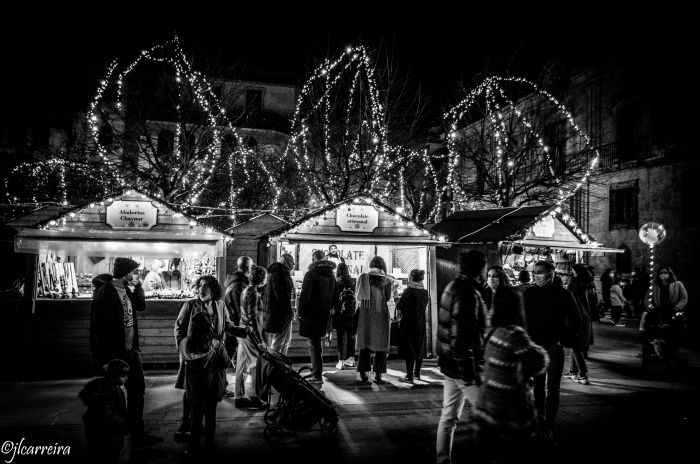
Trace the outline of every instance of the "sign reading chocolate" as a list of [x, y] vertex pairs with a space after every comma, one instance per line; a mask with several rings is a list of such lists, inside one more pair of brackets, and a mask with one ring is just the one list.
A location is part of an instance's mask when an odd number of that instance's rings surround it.
[[116, 200], [106, 207], [106, 223], [116, 230], [130, 230], [137, 229], [146, 230], [150, 229], [157, 224], [158, 209], [149, 201], [126, 201]]
[[372, 206], [362, 205], [350, 205], [348, 206], [339, 208], [336, 213], [336, 224], [342, 231], [357, 232], [372, 232], [378, 227], [379, 211]]

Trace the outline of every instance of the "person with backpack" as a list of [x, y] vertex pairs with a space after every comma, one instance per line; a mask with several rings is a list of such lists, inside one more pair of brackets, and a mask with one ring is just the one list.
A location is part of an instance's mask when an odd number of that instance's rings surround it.
[[348, 266], [342, 262], [338, 264], [336, 275], [336, 281], [340, 291], [338, 305], [335, 309], [332, 319], [332, 324], [337, 336], [338, 362], [335, 369], [342, 370], [345, 366], [350, 367], [355, 367], [355, 336], [354, 319], [356, 308], [356, 300], [354, 291], [356, 283], [356, 279], [352, 278], [349, 273]]
[[424, 287], [423, 282], [426, 271], [418, 269], [411, 269], [407, 286], [396, 305], [396, 309], [400, 320], [399, 325], [402, 336], [398, 348], [399, 356], [405, 358], [406, 368], [406, 375], [402, 381], [413, 384], [413, 378], [420, 379], [420, 372], [422, 364], [426, 325], [426, 310], [430, 301], [429, 293]]

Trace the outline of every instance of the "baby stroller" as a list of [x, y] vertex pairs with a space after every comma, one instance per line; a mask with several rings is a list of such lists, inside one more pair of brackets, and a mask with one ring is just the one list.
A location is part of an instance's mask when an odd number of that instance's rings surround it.
[[682, 370], [687, 360], [681, 357], [678, 345], [678, 338], [683, 325], [683, 321], [682, 316], [676, 315], [669, 319], [662, 317], [659, 311], [653, 310], [646, 313], [641, 323], [642, 335], [642, 369], [648, 369], [653, 362], [661, 365], [670, 370]]
[[[293, 369], [291, 361], [285, 356], [269, 349], [255, 334], [250, 334], [259, 352], [260, 371], [262, 375], [263, 388], [261, 396], [268, 396], [268, 409], [264, 416], [266, 426], [264, 432], [267, 437], [283, 434], [285, 429], [295, 431], [308, 430], [318, 424], [324, 432], [331, 434], [338, 433], [338, 414], [333, 403], [309, 383], [300, 373], [309, 367], [301, 368], [298, 372]], [[273, 408], [270, 401], [272, 387], [279, 392], [279, 399]]]

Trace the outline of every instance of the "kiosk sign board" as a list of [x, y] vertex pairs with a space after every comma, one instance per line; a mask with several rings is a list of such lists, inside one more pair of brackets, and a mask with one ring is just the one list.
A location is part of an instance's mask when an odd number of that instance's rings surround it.
[[372, 206], [362, 205], [350, 205], [348, 206], [339, 208], [336, 213], [336, 224], [341, 231], [354, 232], [360, 232], [371, 233], [378, 227], [379, 213], [377, 209]]
[[157, 224], [158, 209], [149, 201], [126, 201], [116, 200], [106, 207], [106, 223], [115, 230], [132, 230], [136, 229], [143, 230], [148, 230]]

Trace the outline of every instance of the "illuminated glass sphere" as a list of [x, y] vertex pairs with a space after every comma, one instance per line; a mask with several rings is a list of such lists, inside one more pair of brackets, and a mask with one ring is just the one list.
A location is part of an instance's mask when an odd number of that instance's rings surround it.
[[654, 222], [644, 224], [640, 229], [639, 234], [639, 239], [648, 245], [652, 246], [660, 244], [666, 237], [666, 231], [662, 225]]

